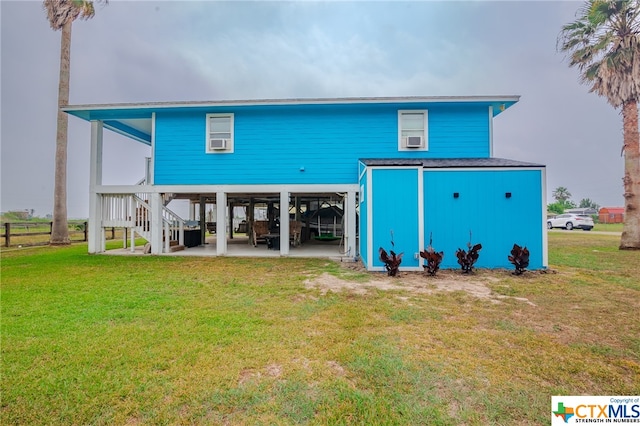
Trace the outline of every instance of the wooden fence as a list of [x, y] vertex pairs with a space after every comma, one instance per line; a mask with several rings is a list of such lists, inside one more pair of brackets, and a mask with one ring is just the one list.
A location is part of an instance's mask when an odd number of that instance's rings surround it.
[[[0, 235], [4, 240], [2, 247], [16, 247], [20, 246], [25, 247], [48, 245], [51, 238], [51, 229], [53, 226], [53, 222], [6, 222], [2, 224], [2, 235]], [[69, 221], [69, 238], [72, 243], [82, 242], [86, 242], [89, 228], [89, 223], [82, 221]], [[114, 227], [105, 229], [105, 238], [113, 240], [120, 238], [124, 232], [126, 239], [126, 230]]]
[[[52, 222], [7, 222], [2, 225], [3, 229], [2, 236], [4, 238], [3, 247], [20, 246], [32, 246], [48, 244], [52, 230]], [[69, 222], [69, 236], [72, 242], [87, 241], [87, 234], [88, 226], [87, 222]], [[76, 238], [79, 234], [81, 238]]]
[[[50, 237], [52, 230], [52, 222], [7, 222], [2, 224], [3, 231], [1, 236], [4, 240], [2, 245], [3, 247], [22, 246], [36, 246], [49, 244]], [[68, 223], [69, 229], [69, 236], [72, 242], [84, 242], [88, 241], [88, 223], [85, 221], [71, 221]], [[107, 233], [106, 237], [112, 239], [116, 239], [116, 228], [107, 229]]]

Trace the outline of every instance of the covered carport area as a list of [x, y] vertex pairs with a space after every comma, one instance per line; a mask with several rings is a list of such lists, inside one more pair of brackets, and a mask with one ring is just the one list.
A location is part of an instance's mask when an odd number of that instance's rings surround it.
[[[185, 233], [199, 232], [199, 243], [175, 254], [182, 255], [251, 256], [265, 257], [284, 256], [357, 258], [357, 240], [358, 236], [357, 221], [358, 199], [358, 185], [272, 185], [248, 188], [244, 186], [210, 186], [191, 189], [187, 192], [182, 188], [167, 188], [174, 200], [189, 200], [189, 216]], [[243, 212], [243, 223], [238, 223], [238, 211]], [[327, 215], [328, 211], [336, 212], [333, 217]]]

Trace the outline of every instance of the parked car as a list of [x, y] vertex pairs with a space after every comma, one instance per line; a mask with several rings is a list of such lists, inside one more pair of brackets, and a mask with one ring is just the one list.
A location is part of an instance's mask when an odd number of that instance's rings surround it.
[[547, 229], [558, 228], [563, 228], [569, 230], [576, 228], [582, 229], [586, 231], [590, 231], [594, 226], [593, 220], [590, 216], [582, 214], [567, 214], [569, 213], [556, 216], [547, 220]]

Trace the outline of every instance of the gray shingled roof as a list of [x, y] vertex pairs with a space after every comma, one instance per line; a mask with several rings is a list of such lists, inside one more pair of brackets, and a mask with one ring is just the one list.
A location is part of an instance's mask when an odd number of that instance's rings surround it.
[[362, 159], [359, 161], [368, 166], [421, 166], [425, 168], [455, 168], [487, 167], [537, 168], [544, 167], [546, 165], [518, 161], [514, 160], [498, 158], [454, 158], [414, 159], [397, 158], [393, 159]]

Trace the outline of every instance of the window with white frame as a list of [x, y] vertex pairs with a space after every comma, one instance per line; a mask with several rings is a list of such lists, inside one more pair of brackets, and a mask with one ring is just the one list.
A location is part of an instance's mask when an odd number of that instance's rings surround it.
[[398, 113], [398, 148], [400, 151], [419, 150], [427, 151], [428, 147], [428, 125], [427, 110], [400, 110]]
[[206, 153], [232, 153], [234, 149], [234, 114], [207, 114], [206, 119]]

